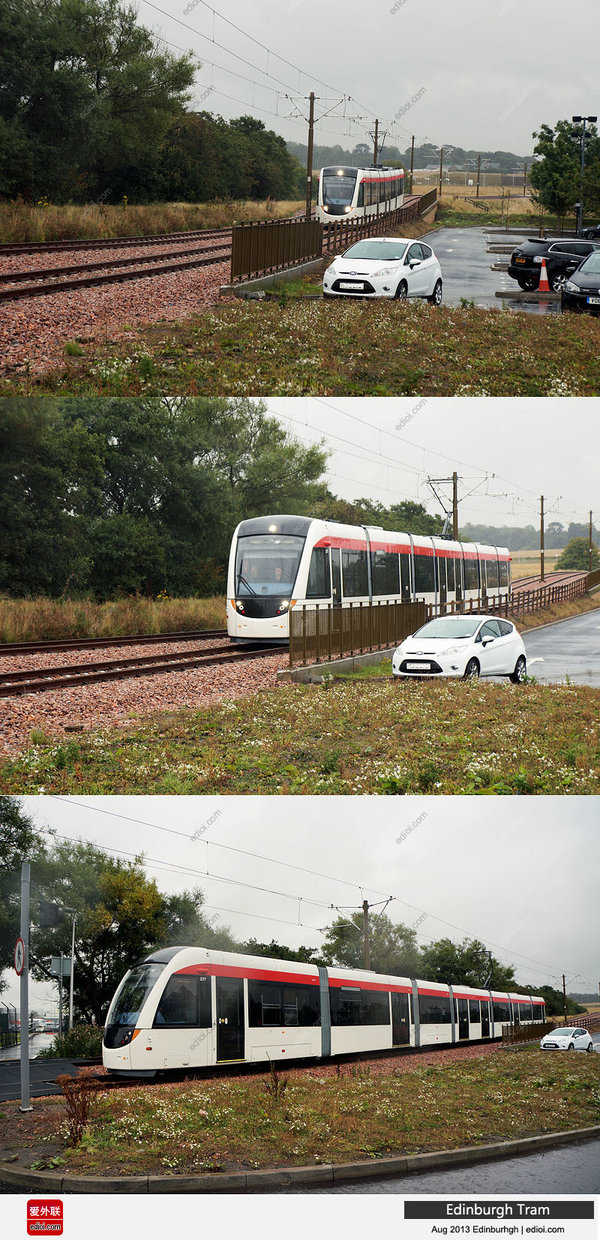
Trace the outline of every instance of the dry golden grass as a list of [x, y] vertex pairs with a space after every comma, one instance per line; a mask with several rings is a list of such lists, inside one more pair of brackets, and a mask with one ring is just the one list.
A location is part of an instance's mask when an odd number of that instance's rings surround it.
[[83, 206], [50, 204], [42, 206], [30, 206], [21, 202], [0, 203], [0, 243], [61, 241], [67, 239], [88, 239], [161, 234], [189, 230], [226, 227], [234, 223], [285, 217], [291, 215], [303, 205], [299, 200], [277, 202], [218, 202], [193, 204], [185, 203], [161, 203], [142, 205], [127, 204], [111, 205], [88, 204]]
[[[511, 576], [514, 581], [531, 575], [539, 571], [540, 563], [539, 549], [528, 549], [513, 553], [511, 564]], [[561, 549], [551, 549], [545, 551], [545, 571], [550, 572], [554, 571], [556, 563], [562, 552]]]
[[56, 600], [44, 597], [29, 599], [0, 599], [0, 642], [17, 642], [86, 637], [105, 637], [143, 633], [158, 633], [191, 629], [224, 628], [226, 620], [225, 598], [218, 596], [209, 598], [167, 599], [150, 599], [138, 597], [127, 597], [101, 604], [88, 600]]

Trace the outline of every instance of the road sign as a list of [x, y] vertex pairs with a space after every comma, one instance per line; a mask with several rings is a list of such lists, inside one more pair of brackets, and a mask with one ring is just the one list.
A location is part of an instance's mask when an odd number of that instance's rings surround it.
[[25, 966], [25, 945], [22, 937], [20, 935], [15, 944], [14, 957], [14, 967], [17, 975], [21, 976]]

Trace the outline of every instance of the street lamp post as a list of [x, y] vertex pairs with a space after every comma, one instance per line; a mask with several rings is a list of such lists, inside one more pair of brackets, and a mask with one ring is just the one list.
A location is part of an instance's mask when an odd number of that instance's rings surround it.
[[572, 117], [572, 122], [576, 124], [582, 124], [582, 129], [580, 137], [580, 202], [576, 204], [577, 217], [576, 218], [576, 231], [577, 235], [581, 235], [583, 224], [583, 195], [584, 183], [585, 149], [586, 123], [594, 123], [598, 120], [597, 116], [585, 116], [578, 115]]

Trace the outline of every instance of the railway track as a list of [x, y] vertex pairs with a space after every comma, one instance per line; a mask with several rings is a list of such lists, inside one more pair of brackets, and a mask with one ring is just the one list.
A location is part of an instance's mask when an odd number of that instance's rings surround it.
[[0, 697], [9, 697], [112, 680], [118, 680], [169, 672], [238, 663], [251, 658], [263, 658], [281, 652], [281, 647], [239, 648], [223, 644], [207, 650], [184, 651], [157, 655], [145, 655], [123, 659], [115, 659], [108, 661], [11, 671], [0, 673]]
[[209, 638], [226, 638], [227, 629], [216, 629], [214, 630], [194, 630], [170, 632], [154, 634], [136, 634], [97, 638], [50, 639], [37, 642], [11, 643], [0, 644], [0, 657], [71, 650], [99, 648], [187, 641], [197, 641]]
[[[209, 266], [228, 259], [231, 253], [231, 243], [224, 243], [187, 252], [195, 257], [182, 258], [177, 256], [185, 251], [175, 252], [170, 256], [161, 255], [113, 260], [46, 270], [41, 273], [35, 269], [15, 273], [18, 282], [29, 278], [33, 283], [9, 285], [13, 275], [5, 272], [0, 277], [0, 283], [10, 286], [0, 289], [0, 301], [11, 301], [54, 294], [77, 289], [157, 276], [177, 271]], [[75, 271], [97, 271], [100, 267], [103, 274], [85, 275], [70, 279], [61, 278]], [[169, 262], [160, 261], [169, 256]]]
[[231, 228], [224, 229], [194, 230], [146, 236], [120, 237], [96, 239], [76, 239], [52, 242], [25, 242], [0, 244], [0, 259], [4, 256], [110, 248], [142, 247], [174, 242], [200, 241], [220, 237], [224, 239], [231, 236]]
[[559, 572], [547, 572], [543, 583], [538, 573], [526, 577], [515, 579], [512, 583], [511, 587], [512, 593], [518, 592], [522, 590], [534, 589], [565, 584], [579, 580], [586, 575], [585, 572], [577, 570]]

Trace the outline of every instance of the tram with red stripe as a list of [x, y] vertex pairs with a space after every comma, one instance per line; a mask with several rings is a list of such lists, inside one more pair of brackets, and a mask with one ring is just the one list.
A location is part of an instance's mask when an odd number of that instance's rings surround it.
[[289, 611], [298, 604], [340, 607], [377, 602], [423, 600], [444, 610], [448, 603], [473, 600], [485, 611], [488, 598], [501, 598], [510, 592], [510, 554], [507, 548], [437, 537], [388, 531], [374, 526], [357, 526], [292, 515], [273, 515], [241, 521], [234, 534], [230, 553], [227, 590], [227, 630], [233, 641], [287, 642], [289, 638]]
[[240, 1063], [285, 1062], [407, 1047], [420, 1048], [460, 1044], [500, 1038], [503, 1024], [544, 1023], [544, 998], [529, 994], [496, 992], [482, 987], [454, 986], [360, 970], [350, 970], [192, 947], [173, 947], [156, 951], [127, 972], [112, 1000], [104, 1030], [103, 1064], [112, 1074], [153, 1077], [157, 1072]]
[[330, 166], [322, 169], [319, 174], [316, 218], [324, 224], [330, 224], [357, 218], [376, 217], [404, 205], [404, 168], [371, 167], [367, 169], [345, 166]]

